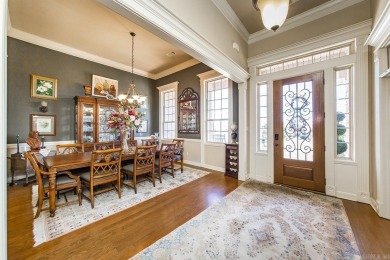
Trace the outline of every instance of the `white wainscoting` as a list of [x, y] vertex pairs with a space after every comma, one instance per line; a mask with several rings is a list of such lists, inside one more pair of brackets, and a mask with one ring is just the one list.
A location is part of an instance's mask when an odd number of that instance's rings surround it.
[[213, 145], [215, 144], [203, 144], [204, 148], [204, 160], [202, 163], [202, 144], [200, 139], [184, 139], [184, 163], [195, 166], [202, 167], [217, 171], [224, 172], [225, 170], [224, 166], [225, 164], [225, 146], [219, 144]]
[[215, 170], [224, 172], [225, 170], [224, 165], [225, 167], [225, 145], [204, 144], [204, 161], [205, 167]]

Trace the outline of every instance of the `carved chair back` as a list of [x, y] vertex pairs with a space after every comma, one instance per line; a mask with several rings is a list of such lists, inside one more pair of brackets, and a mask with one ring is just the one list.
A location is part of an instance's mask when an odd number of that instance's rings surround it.
[[150, 138], [148, 139], [142, 139], [142, 146], [148, 146], [157, 145], [158, 143], [157, 144], [157, 139]]
[[94, 143], [94, 148], [95, 152], [97, 150], [103, 150], [114, 149], [115, 147], [115, 146], [114, 142], [96, 142], [98, 143]]
[[120, 173], [122, 152], [122, 148], [115, 148], [117, 149], [97, 150], [92, 152], [90, 172], [90, 181], [92, 185], [95, 181], [100, 182], [107, 179], [107, 182], [111, 182], [116, 179], [120, 178]]
[[56, 146], [57, 150], [57, 155], [65, 154], [78, 153], [84, 152], [84, 144], [78, 143], [74, 144], [66, 144], [58, 145]]

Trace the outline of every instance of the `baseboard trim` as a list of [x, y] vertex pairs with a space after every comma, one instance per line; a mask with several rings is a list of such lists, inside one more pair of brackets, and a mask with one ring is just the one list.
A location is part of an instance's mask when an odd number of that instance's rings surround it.
[[198, 167], [207, 168], [212, 170], [221, 172], [225, 172], [225, 169], [220, 167], [204, 164], [203, 164], [196, 162], [185, 160], [184, 159], [184, 163], [190, 165], [196, 166]]
[[370, 197], [370, 203], [369, 203], [376, 213], [379, 215], [379, 205], [378, 203], [374, 198]]

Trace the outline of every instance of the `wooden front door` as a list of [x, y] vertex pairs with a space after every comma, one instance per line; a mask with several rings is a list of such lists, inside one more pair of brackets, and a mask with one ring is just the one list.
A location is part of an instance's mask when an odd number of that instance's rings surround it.
[[313, 74], [305, 75], [292, 78], [274, 81], [274, 171], [275, 183], [293, 186], [316, 191], [325, 192], [325, 166], [324, 105], [323, 72], [319, 72]]

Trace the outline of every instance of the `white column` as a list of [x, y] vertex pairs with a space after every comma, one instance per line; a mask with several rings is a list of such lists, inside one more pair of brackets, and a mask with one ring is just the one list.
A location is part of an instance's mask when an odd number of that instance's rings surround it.
[[0, 74], [0, 87], [2, 95], [1, 96], [0, 109], [1, 113], [0, 120], [0, 140], [1, 144], [0, 155], [0, 164], [2, 168], [0, 176], [0, 185], [2, 186], [0, 189], [0, 219], [1, 223], [0, 240], [0, 259], [7, 259], [7, 190], [7, 158], [6, 160], [7, 152], [6, 148], [7, 146], [6, 136], [7, 122], [6, 118], [7, 110], [7, 88], [6, 90], [7, 82], [7, 55], [6, 51], [7, 45], [7, 19], [8, 1], [1, 1], [0, 10], [0, 21], [2, 21], [0, 29], [0, 34], [1, 38], [0, 43], [0, 55], [2, 64]]
[[355, 99], [355, 134], [356, 151], [357, 173], [357, 200], [366, 203], [370, 203], [369, 184], [370, 141], [369, 120], [369, 89], [370, 87], [368, 79], [368, 46], [363, 45], [367, 37], [358, 37], [356, 40], [356, 70]]
[[238, 179], [244, 181], [249, 178], [248, 165], [248, 138], [249, 134], [248, 129], [248, 118], [249, 114], [247, 110], [248, 106], [247, 101], [247, 82], [243, 82], [238, 84], [239, 96], [239, 168]]
[[372, 171], [374, 183], [372, 193], [371, 205], [377, 212], [379, 216], [390, 219], [390, 195], [389, 156], [388, 158], [390, 147], [389, 143], [390, 139], [389, 137], [390, 125], [389, 114], [390, 104], [389, 106], [390, 98], [390, 78], [380, 78], [379, 76], [383, 71], [387, 69], [387, 50], [383, 48], [375, 51], [374, 76], [374, 121], [375, 119], [374, 144], [375, 150], [373, 158], [374, 169]]

